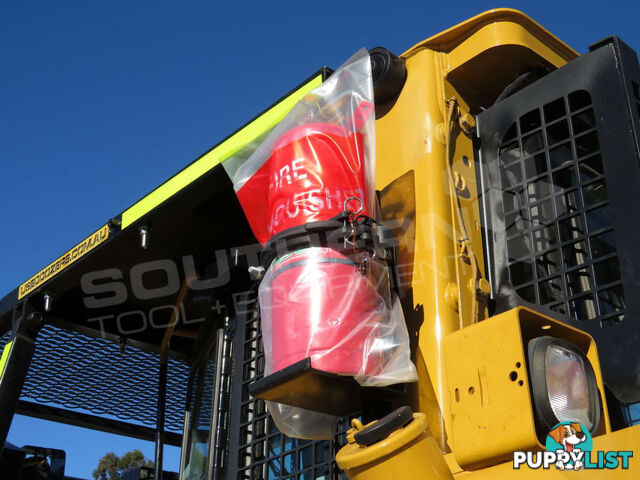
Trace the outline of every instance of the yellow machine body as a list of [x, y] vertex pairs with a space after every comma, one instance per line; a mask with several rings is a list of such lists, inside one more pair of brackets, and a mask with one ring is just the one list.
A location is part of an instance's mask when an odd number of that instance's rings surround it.
[[[427, 414], [432, 432], [444, 452], [451, 452], [449, 393], [446, 389], [443, 341], [447, 335], [486, 318], [486, 286], [474, 153], [471, 135], [463, 130], [463, 116], [478, 112], [508, 84], [522, 65], [534, 61], [559, 68], [578, 54], [523, 14], [512, 10], [496, 10], [485, 13], [417, 45], [404, 54], [407, 70], [407, 79], [401, 94], [389, 112], [376, 122], [376, 188], [382, 191], [381, 203], [383, 219], [395, 228], [399, 239], [398, 256], [400, 287], [412, 297], [414, 311], [407, 313], [410, 331], [414, 327], [418, 345], [416, 362], [420, 379], [412, 407]], [[454, 121], [447, 125], [448, 100], [456, 98], [459, 110]]]
[[336, 456], [336, 461], [352, 480], [374, 480], [378, 479], [411, 478], [406, 476], [410, 472], [420, 472], [420, 478], [427, 479], [438, 479], [453, 478], [434, 438], [430, 433], [425, 414], [415, 413], [411, 422], [405, 426], [393, 432], [385, 439], [369, 446], [359, 446], [353, 438], [353, 434], [364, 427], [355, 420], [354, 428], [347, 433], [348, 443]]
[[[561, 67], [579, 54], [525, 15], [509, 8], [488, 11], [414, 46], [402, 55], [408, 72], [403, 90], [393, 104], [384, 106], [387, 113], [376, 121], [376, 188], [381, 191], [382, 219], [393, 228], [397, 239], [398, 281], [420, 380], [411, 392], [411, 408], [424, 414], [429, 439], [413, 444], [401, 432], [392, 443], [413, 446], [405, 451], [394, 447], [346, 445], [338, 454], [338, 461], [352, 479], [479, 477], [495, 479], [518, 476], [545, 477], [566, 474], [556, 470], [514, 471], [511, 461], [513, 450], [540, 450], [545, 439], [536, 431], [525, 360], [527, 339], [548, 334], [569, 340], [584, 349], [594, 368], [600, 392], [604, 392], [594, 341], [584, 333], [529, 310], [518, 308], [487, 320], [487, 298], [491, 288], [486, 278], [473, 141], [474, 115], [492, 104], [503, 89], [528, 66], [537, 65], [552, 69]], [[612, 433], [605, 406], [600, 429], [594, 437], [594, 448], [621, 450], [640, 445], [640, 426]], [[597, 471], [575, 474], [589, 478], [626, 478], [628, 470]], [[438, 467], [443, 457], [449, 467], [446, 472]], [[416, 447], [422, 450], [422, 460], [414, 452]], [[516, 372], [516, 381], [511, 381], [511, 372]], [[422, 467], [426, 457], [429, 467]]]

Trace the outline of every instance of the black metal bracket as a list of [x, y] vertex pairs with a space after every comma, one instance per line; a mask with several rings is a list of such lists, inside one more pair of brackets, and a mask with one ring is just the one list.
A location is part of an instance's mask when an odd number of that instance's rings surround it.
[[314, 247], [321, 247], [330, 248], [348, 255], [353, 252], [355, 248], [368, 251], [381, 258], [388, 258], [392, 256], [386, 252], [392, 249], [394, 245], [391, 229], [370, 217], [365, 215], [352, 215], [349, 211], [345, 211], [327, 221], [313, 222], [290, 228], [272, 237], [267, 243], [261, 253], [261, 265], [266, 270], [274, 259], [291, 252], [305, 248]]
[[340, 375], [316, 369], [312, 367], [310, 358], [306, 358], [274, 373], [258, 380], [249, 385], [249, 394], [255, 397], [337, 416], [346, 416], [366, 409], [367, 405], [379, 401], [388, 402], [404, 394], [404, 389], [403, 385], [388, 387], [361, 387], [353, 377]]

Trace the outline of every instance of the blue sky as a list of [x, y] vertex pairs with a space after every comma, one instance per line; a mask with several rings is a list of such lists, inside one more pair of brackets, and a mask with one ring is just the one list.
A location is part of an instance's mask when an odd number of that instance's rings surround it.
[[[0, 4], [0, 102], [0, 167], [3, 180], [0, 190], [0, 296], [4, 295], [54, 258], [152, 189], [322, 66], [336, 67], [359, 48], [381, 45], [399, 53], [423, 39], [498, 4], [494, 2], [356, 1], [292, 2], [202, 2], [55, 0], [32, 1], [3, 0]], [[589, 44], [615, 32], [633, 47], [640, 48], [640, 32], [637, 28], [638, 8], [636, 2], [561, 2], [557, 1], [512, 2], [508, 5], [524, 11], [582, 53]], [[68, 449], [68, 474], [89, 478], [98, 458], [108, 451], [122, 453], [134, 447], [142, 448], [150, 458], [154, 454], [151, 444], [18, 417], [8, 438], [16, 444], [40, 444]], [[168, 467], [177, 470], [178, 452], [175, 448], [168, 454]]]

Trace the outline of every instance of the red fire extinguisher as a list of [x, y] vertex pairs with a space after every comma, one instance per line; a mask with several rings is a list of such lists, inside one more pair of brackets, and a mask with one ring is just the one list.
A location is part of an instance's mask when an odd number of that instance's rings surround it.
[[[271, 372], [275, 372], [307, 357], [311, 357], [313, 368], [344, 375], [370, 374], [376, 369], [376, 362], [367, 357], [367, 342], [376, 326], [386, 313], [384, 300], [378, 293], [376, 282], [371, 276], [362, 274], [355, 260], [345, 253], [323, 246], [315, 246], [290, 253], [274, 261], [261, 286], [260, 299], [264, 336]], [[257, 238], [263, 245], [274, 236], [286, 237], [288, 231], [301, 225], [333, 219], [350, 208], [349, 202], [354, 199], [360, 214], [365, 216], [370, 201], [366, 176], [365, 139], [361, 130], [374, 108], [369, 102], [361, 102], [348, 126], [330, 123], [310, 123], [295, 127], [280, 136], [273, 145], [270, 157], [237, 192], [240, 201]]]
[[366, 179], [364, 136], [360, 131], [375, 108], [369, 102], [361, 102], [348, 126], [328, 123], [310, 123], [296, 127], [281, 135], [272, 148], [270, 157], [246, 183], [236, 192], [249, 222], [259, 242], [263, 245], [272, 237], [290, 228], [312, 222], [329, 220], [345, 210], [345, 201], [352, 197], [359, 198], [366, 209], [361, 213], [367, 214], [366, 207], [369, 203]]
[[312, 358], [312, 366], [317, 369], [343, 375], [373, 375], [378, 373], [379, 358], [372, 358], [373, 352], [369, 340], [386, 314], [384, 299], [379, 295], [374, 275], [359, 274], [357, 265], [352, 259], [333, 249], [316, 247], [294, 252], [275, 261], [261, 293], [261, 304], [263, 327], [269, 329], [264, 338], [269, 340], [270, 356], [267, 367], [272, 373], [308, 357]]

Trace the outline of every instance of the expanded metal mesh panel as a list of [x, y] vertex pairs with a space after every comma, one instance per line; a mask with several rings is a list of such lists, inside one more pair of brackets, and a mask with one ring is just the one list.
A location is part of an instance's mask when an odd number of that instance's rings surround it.
[[[34, 355], [22, 391], [21, 399], [46, 404], [52, 404], [69, 409], [82, 409], [101, 416], [108, 415], [154, 427], [156, 423], [159, 355], [145, 352], [129, 346], [122, 355], [119, 346], [108, 340], [90, 337], [51, 326], [44, 326], [38, 335]], [[189, 371], [187, 363], [170, 358], [168, 366], [167, 401], [166, 406], [166, 431], [182, 432]], [[8, 336], [4, 336], [0, 341], [0, 348], [7, 342]]]
[[597, 321], [604, 326], [622, 321], [625, 307], [624, 291], [603, 166], [591, 95], [583, 90], [577, 90], [524, 114], [508, 128], [499, 147], [499, 163], [507, 242], [507, 263], [510, 281], [518, 295], [527, 302], [536, 303], [579, 320]]
[[231, 422], [230, 464], [227, 479], [232, 480], [273, 480], [277, 479], [302, 480], [330, 480], [347, 479], [335, 464], [333, 460], [337, 450], [346, 441], [344, 433], [347, 424], [343, 421], [336, 435], [336, 441], [315, 441], [292, 439], [280, 433], [268, 412], [264, 401], [250, 396], [248, 392], [248, 385], [264, 375], [264, 354], [261, 338], [259, 317], [248, 318], [244, 325], [237, 325], [235, 343], [236, 352], [234, 370]]
[[639, 137], [640, 133], [640, 69], [635, 52], [614, 37], [599, 43], [591, 51], [478, 114], [479, 158], [487, 271], [491, 281], [494, 315], [522, 304], [536, 309], [589, 333], [596, 341], [605, 383], [622, 403], [640, 402], [640, 349], [637, 344], [640, 333], [640, 295], [635, 294], [640, 270], [640, 252], [636, 247], [640, 215], [633, 204], [634, 193], [640, 189]]

